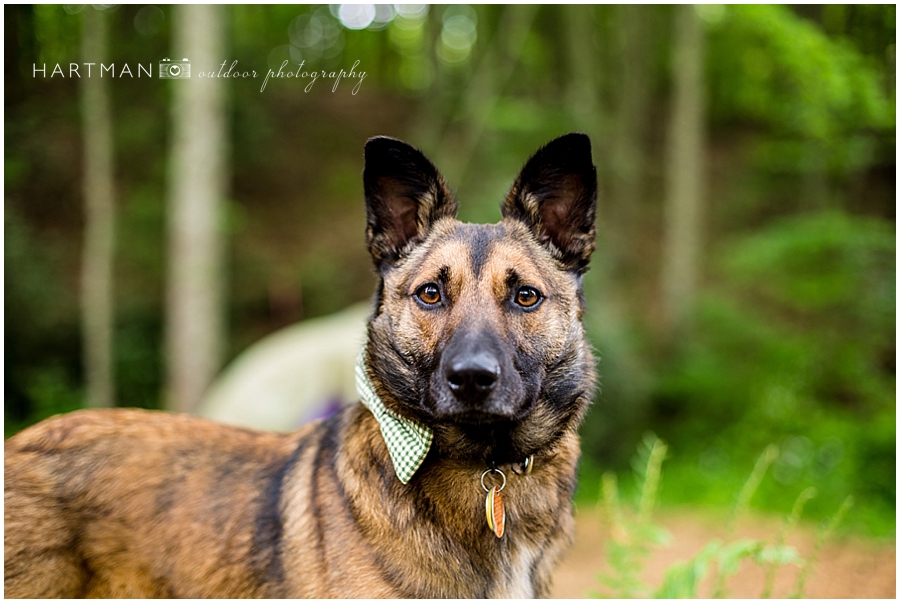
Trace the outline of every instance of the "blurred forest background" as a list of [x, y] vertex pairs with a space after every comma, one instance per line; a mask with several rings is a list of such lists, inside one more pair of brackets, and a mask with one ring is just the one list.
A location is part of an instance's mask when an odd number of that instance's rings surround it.
[[[462, 220], [496, 221], [504, 194], [531, 151], [562, 133], [577, 130], [591, 134], [599, 180], [598, 250], [586, 279], [587, 326], [600, 359], [601, 390], [583, 427], [582, 496], [596, 499], [601, 469], [625, 471], [642, 434], [651, 430], [670, 444], [661, 497], [665, 504], [729, 505], [764, 447], [775, 442], [780, 452], [752, 504], [783, 513], [808, 485], [818, 488], [806, 515], [827, 518], [850, 493], [857, 501], [845, 525], [869, 535], [894, 537], [896, 484], [895, 333], [895, 21], [895, 5], [703, 6], [234, 5], [226, 7], [7, 5], [5, 11], [4, 397], [6, 437], [49, 415], [95, 404], [190, 410], [217, 372], [255, 341], [301, 320], [323, 316], [369, 298], [376, 284], [364, 244], [362, 149], [367, 137], [384, 134], [402, 138], [428, 153], [459, 195]], [[279, 79], [262, 80], [287, 60], [288, 68], [356, 72], [339, 82]], [[191, 58], [191, 80], [158, 78], [157, 65], [164, 58]], [[257, 78], [200, 78], [199, 71], [216, 71], [224, 60]], [[108, 71], [85, 78], [87, 62], [116, 65]], [[80, 77], [70, 77], [69, 63], [81, 64]], [[138, 64], [155, 68], [139, 77]]]

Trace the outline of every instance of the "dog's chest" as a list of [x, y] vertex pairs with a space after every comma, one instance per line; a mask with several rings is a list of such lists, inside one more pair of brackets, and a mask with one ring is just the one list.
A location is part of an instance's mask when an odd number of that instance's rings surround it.
[[534, 570], [538, 560], [539, 552], [537, 548], [528, 546], [522, 546], [511, 551], [509, 560], [502, 568], [492, 591], [488, 596], [492, 598], [505, 598], [526, 599], [535, 597], [534, 584]]

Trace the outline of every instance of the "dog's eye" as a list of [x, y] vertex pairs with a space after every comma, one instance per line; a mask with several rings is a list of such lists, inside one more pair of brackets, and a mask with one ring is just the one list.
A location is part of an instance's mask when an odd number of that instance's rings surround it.
[[542, 299], [542, 296], [538, 290], [533, 287], [527, 286], [519, 288], [516, 294], [515, 299], [516, 304], [524, 308], [533, 308], [537, 306]]
[[437, 305], [441, 300], [441, 294], [438, 285], [431, 283], [426, 283], [418, 288], [415, 293], [416, 297], [423, 303], [427, 305]]

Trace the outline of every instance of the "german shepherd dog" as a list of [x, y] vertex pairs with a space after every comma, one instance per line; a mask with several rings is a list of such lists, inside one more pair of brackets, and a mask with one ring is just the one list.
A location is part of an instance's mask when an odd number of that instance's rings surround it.
[[[587, 135], [574, 133], [552, 140], [528, 160], [502, 205], [503, 221], [487, 226], [456, 221], [456, 201], [435, 167], [421, 152], [398, 140], [377, 136], [366, 143], [364, 176], [367, 245], [380, 278], [357, 375], [367, 406], [359, 405], [285, 435], [223, 426], [192, 417], [139, 410], [88, 410], [50, 418], [5, 442], [5, 597], [386, 597], [399, 598], [548, 596], [553, 567], [573, 537], [572, 497], [579, 454], [577, 429], [594, 391], [594, 361], [584, 334], [582, 281], [595, 241], [596, 176]], [[413, 451], [404, 450], [409, 438], [396, 441], [397, 428], [414, 434]]]

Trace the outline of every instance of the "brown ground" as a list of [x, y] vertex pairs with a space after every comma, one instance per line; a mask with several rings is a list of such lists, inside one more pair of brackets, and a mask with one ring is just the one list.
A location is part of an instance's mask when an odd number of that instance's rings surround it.
[[[804, 595], [809, 598], [879, 598], [894, 599], [896, 592], [896, 544], [851, 537], [841, 539], [833, 538], [825, 544], [806, 582]], [[575, 545], [556, 572], [552, 592], [552, 598], [582, 598], [602, 588], [595, 578], [603, 567], [603, 544], [607, 538], [607, 529], [594, 510], [582, 510], [576, 515], [577, 528]], [[675, 562], [689, 560], [711, 540], [723, 538], [723, 520], [692, 512], [658, 513], [657, 521], [671, 533], [672, 539], [668, 547], [655, 549], [645, 564], [644, 582], [656, 588], [660, 585], [665, 570]], [[764, 569], [751, 561], [744, 561], [737, 574], [727, 580], [727, 597], [744, 598], [758, 598], [764, 589]], [[737, 538], [773, 539], [782, 527], [779, 518], [751, 517], [739, 523]], [[786, 539], [805, 559], [812, 553], [816, 532], [815, 526], [800, 525]], [[778, 569], [773, 594], [776, 599], [792, 595], [800, 569], [790, 565]], [[704, 597], [712, 596], [709, 577], [701, 586], [699, 594]]]

